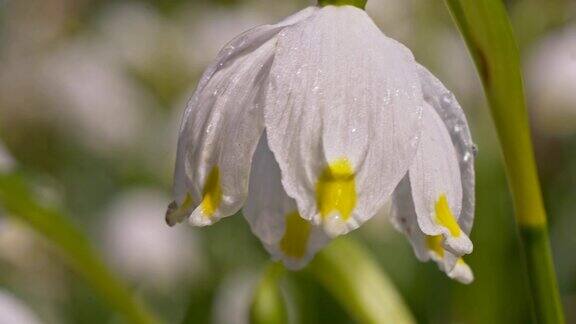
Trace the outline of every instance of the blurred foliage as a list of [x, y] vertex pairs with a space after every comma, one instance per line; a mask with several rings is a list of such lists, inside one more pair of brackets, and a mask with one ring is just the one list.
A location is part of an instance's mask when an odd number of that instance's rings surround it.
[[[195, 243], [170, 242], [150, 231], [142, 234], [144, 238], [125, 235], [126, 246], [110, 247], [110, 242], [124, 242], [113, 236], [110, 208], [126, 193], [147, 188], [169, 195], [179, 117], [203, 69], [227, 41], [253, 25], [274, 22], [310, 3], [306, 1], [226, 0], [169, 1], [71, 0], [0, 0], [0, 138], [16, 161], [19, 171], [35, 184], [32, 189], [40, 200], [69, 211], [73, 222], [85, 230], [114, 270], [120, 272], [139, 297], [170, 323], [246, 323], [253, 288], [268, 257], [242, 217], [230, 217], [207, 229], [181, 228]], [[449, 280], [433, 263], [419, 264], [405, 239], [394, 231], [385, 219], [376, 219], [350, 235], [365, 244], [399, 290], [418, 323], [523, 323], [530, 322], [523, 267], [520, 259], [511, 206], [494, 130], [474, 67], [442, 2], [415, 0], [369, 0], [367, 10], [384, 32], [411, 47], [417, 59], [442, 79], [465, 107], [479, 148], [476, 222], [472, 234], [476, 251], [466, 260], [475, 272], [476, 281], [468, 287]], [[93, 292], [68, 272], [48, 245], [36, 234], [0, 218], [0, 284], [24, 299], [48, 323], [90, 323], [116, 321], [116, 316], [95, 299]], [[560, 136], [536, 128], [534, 139], [546, 206], [550, 216], [551, 239], [568, 323], [576, 322], [576, 217], [576, 124], [571, 133]], [[523, 57], [527, 60], [540, 42], [576, 25], [576, 6], [572, 0], [506, 0]], [[285, 289], [290, 323], [349, 323], [353, 321], [324, 287], [302, 273], [289, 274]], [[166, 283], [152, 279], [169, 267], [138, 264], [139, 274], [124, 271], [124, 263], [136, 262], [130, 258], [114, 262], [116, 251], [133, 247], [136, 256], [158, 248], [162, 254], [179, 256], [183, 250], [194, 251], [184, 258], [188, 266], [170, 270]], [[528, 88], [529, 107], [532, 112], [554, 106], [554, 101], [541, 108], [534, 99], [539, 89]], [[165, 230], [162, 214], [158, 212], [158, 229]]]

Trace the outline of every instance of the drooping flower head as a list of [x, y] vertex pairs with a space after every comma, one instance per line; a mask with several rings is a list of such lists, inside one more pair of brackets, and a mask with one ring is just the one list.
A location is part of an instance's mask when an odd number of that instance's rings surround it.
[[433, 259], [452, 277], [464, 282], [472, 281], [472, 273], [460, 257], [472, 251], [472, 244], [468, 236], [473, 223], [474, 187], [473, 147], [465, 117], [454, 97], [436, 78], [416, 62], [410, 50], [396, 41], [383, 35], [364, 10], [356, 7], [327, 5], [305, 9], [277, 24], [257, 27], [237, 37], [224, 48], [203, 76], [184, 114], [179, 138], [174, 187], [175, 199], [166, 214], [168, 224], [173, 225], [187, 218], [195, 226], [209, 225], [241, 210], [254, 232], [274, 258], [281, 259], [289, 268], [301, 268], [332, 237], [347, 233], [383, 211], [387, 202], [392, 198], [394, 223], [410, 240], [419, 259]]

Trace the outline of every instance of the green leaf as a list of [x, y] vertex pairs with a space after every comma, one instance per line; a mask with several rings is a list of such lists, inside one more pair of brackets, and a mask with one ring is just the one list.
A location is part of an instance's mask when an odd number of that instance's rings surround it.
[[280, 280], [284, 272], [284, 268], [280, 263], [275, 263], [268, 266], [256, 288], [251, 308], [251, 323], [256, 324], [284, 324], [288, 322], [286, 306], [280, 287]]
[[36, 200], [24, 180], [16, 174], [0, 174], [0, 204], [7, 214], [23, 221], [57, 247], [74, 270], [83, 277], [99, 296], [102, 300], [124, 316], [125, 320], [130, 323], [143, 324], [159, 323], [154, 316], [140, 303], [136, 301], [128, 290], [112, 273], [106, 266], [83, 233], [75, 226], [58, 210], [44, 206]]
[[[506, 166], [508, 181], [513, 196], [516, 213], [516, 219], [519, 226], [525, 255], [536, 316], [540, 323], [564, 323], [556, 279], [549, 244], [546, 218], [532, 145], [522, 79], [519, 53], [506, 10], [501, 0], [445, 0], [469, 48], [481, 77], [498, 135]], [[525, 235], [525, 233], [539, 233], [535, 235]]]
[[391, 282], [362, 246], [348, 238], [342, 238], [334, 241], [315, 257], [307, 269], [327, 290], [331, 292], [355, 320], [361, 323], [394, 323], [399, 324], [414, 323], [414, 319], [404, 303], [401, 297]]

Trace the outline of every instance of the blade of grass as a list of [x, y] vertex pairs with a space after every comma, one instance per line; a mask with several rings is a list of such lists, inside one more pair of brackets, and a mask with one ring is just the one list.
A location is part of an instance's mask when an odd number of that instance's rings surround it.
[[46, 207], [37, 202], [24, 180], [16, 174], [0, 174], [0, 204], [5, 212], [9, 215], [23, 221], [53, 244], [57, 246], [73, 269], [80, 274], [101, 298], [102, 300], [124, 316], [125, 320], [130, 323], [143, 324], [159, 323], [155, 317], [140, 303], [135, 300], [128, 290], [112, 273], [105, 265], [82, 232], [70, 222], [70, 220], [57, 210]]
[[360, 244], [356, 243], [349, 238], [342, 238], [334, 241], [319, 253], [306, 269], [330, 292], [331, 292], [353, 318], [360, 323], [392, 323], [403, 324], [414, 323], [414, 319], [393, 285], [382, 271]]
[[546, 214], [542, 199], [532, 145], [521, 72], [519, 53], [506, 10], [501, 0], [445, 0], [468, 46], [481, 77], [498, 135], [506, 166], [508, 181], [513, 196], [517, 223], [520, 231], [536, 317], [539, 323], [564, 323], [563, 316], [548, 236]]

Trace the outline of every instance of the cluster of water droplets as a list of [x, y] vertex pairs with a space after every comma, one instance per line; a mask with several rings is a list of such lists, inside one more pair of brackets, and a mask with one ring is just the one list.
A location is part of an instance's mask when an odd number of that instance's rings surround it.
[[445, 93], [441, 98], [441, 103], [442, 109], [441, 113], [444, 120], [459, 154], [462, 158], [461, 162], [466, 163], [471, 163], [478, 154], [478, 149], [476, 144], [471, 141], [470, 136], [462, 136], [461, 132], [468, 132], [465, 116], [458, 116], [453, 113], [451, 107], [457, 105], [455, 97], [452, 93]]

